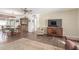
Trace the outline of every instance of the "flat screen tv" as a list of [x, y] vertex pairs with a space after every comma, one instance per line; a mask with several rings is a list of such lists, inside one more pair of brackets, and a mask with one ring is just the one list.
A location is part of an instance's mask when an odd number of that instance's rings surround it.
[[52, 20], [48, 20], [48, 26], [53, 27], [51, 26], [56, 27], [62, 27], [62, 19], [50, 19]]
[[57, 22], [54, 20], [48, 20], [48, 26], [57, 26]]

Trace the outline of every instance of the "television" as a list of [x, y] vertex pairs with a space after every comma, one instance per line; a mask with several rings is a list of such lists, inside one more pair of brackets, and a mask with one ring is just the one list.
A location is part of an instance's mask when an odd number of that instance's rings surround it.
[[48, 26], [57, 26], [57, 22], [54, 20], [48, 20]]
[[51, 27], [62, 27], [62, 19], [50, 19], [52, 20], [48, 20], [48, 26]]

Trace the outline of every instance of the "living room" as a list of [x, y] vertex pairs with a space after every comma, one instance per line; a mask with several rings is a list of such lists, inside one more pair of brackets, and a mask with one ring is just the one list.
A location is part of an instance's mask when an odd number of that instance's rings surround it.
[[[64, 48], [65, 46], [65, 41], [62, 39], [65, 39], [60, 37], [66, 37], [71, 40], [74, 41], [73, 44], [74, 45], [76, 46], [75, 42], [78, 43], [79, 43], [78, 40], [79, 42], [79, 30], [78, 32], [79, 28], [79, 9], [75, 8], [23, 8], [23, 9], [21, 8], [17, 9], [19, 8], [15, 8], [15, 10], [21, 10], [19, 11], [20, 13], [14, 11], [10, 12], [10, 10], [8, 11], [4, 11], [8, 13], [9, 12], [8, 16], [7, 17], [4, 12], [3, 12], [4, 14], [0, 14], [4, 16], [1, 16], [1, 18], [5, 18], [5, 20], [7, 19], [8, 24], [10, 28], [6, 28], [10, 30], [6, 35], [8, 35], [8, 37], [9, 41], [6, 43], [5, 43], [3, 48], [0, 48], [1, 49], [38, 49], [38, 50], [41, 49], [51, 49], [55, 50], [55, 49], [57, 50], [62, 49], [66, 49]], [[53, 30], [49, 29], [49, 27], [53, 27]], [[19, 45], [23, 45], [24, 46], [22, 46], [19, 48], [18, 47]], [[26, 44], [26, 40], [28, 41], [27, 44]], [[49, 19], [51, 21], [49, 24]], [[30, 45], [27, 47], [25, 46], [27, 45]], [[23, 42], [22, 43], [22, 44], [20, 43], [18, 42]], [[22, 26], [18, 26], [20, 24]], [[23, 43], [24, 42], [26, 45], [25, 45]], [[16, 18], [14, 17], [15, 15], [16, 17]], [[51, 22], [52, 25], [50, 25]], [[17, 42], [19, 40], [21, 41]], [[9, 48], [6, 47], [9, 46]], [[15, 43], [16, 45], [13, 44]], [[33, 43], [31, 44], [28, 43]], [[5, 15], [6, 17], [4, 17]], [[17, 29], [17, 25], [18, 27]], [[14, 31], [15, 29], [15, 33]], [[22, 35], [19, 35], [20, 34]]]
[[47, 29], [48, 24], [48, 20], [53, 19], [62, 19], [62, 23], [63, 31], [63, 35], [65, 36], [78, 38], [79, 35], [78, 32], [79, 34], [78, 29], [78, 9], [71, 9], [71, 8], [68, 10], [65, 9], [65, 11], [61, 10], [63, 11], [56, 11], [45, 14], [44, 13], [41, 17], [40, 15], [40, 21], [39, 19], [40, 25], [40, 27], [46, 27]]

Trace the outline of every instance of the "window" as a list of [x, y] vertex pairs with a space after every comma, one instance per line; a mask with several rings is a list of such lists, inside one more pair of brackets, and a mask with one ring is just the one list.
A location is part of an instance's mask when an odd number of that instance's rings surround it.
[[1, 25], [5, 26], [7, 24], [7, 20], [0, 20], [0, 25], [3, 26]]

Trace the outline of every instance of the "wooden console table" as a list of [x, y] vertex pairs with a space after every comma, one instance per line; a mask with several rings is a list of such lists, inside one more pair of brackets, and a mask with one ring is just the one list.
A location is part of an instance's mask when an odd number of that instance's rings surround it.
[[63, 36], [63, 28], [57, 27], [47, 27], [47, 34], [53, 36]]

